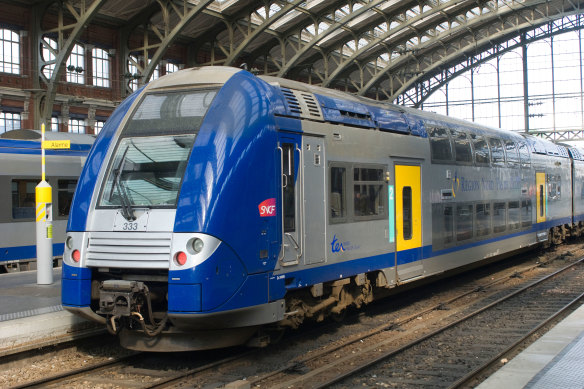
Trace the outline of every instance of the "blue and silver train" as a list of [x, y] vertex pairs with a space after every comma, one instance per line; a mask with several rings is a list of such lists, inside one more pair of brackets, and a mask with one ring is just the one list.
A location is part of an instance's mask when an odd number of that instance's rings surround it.
[[[41, 180], [41, 135], [39, 131], [25, 130], [14, 130], [1, 134], [0, 139], [0, 196], [3, 200], [0, 204], [0, 272], [11, 272], [36, 268], [35, 188]], [[46, 140], [70, 140], [71, 149], [46, 150], [46, 164], [47, 180], [52, 187], [53, 209], [52, 216], [54, 233], [53, 253], [56, 258], [63, 254], [66, 225], [75, 188], [84, 163], [94, 140], [92, 135], [46, 132]]]
[[367, 303], [404, 284], [489, 260], [501, 259], [519, 250], [557, 243], [584, 230], [584, 154], [546, 141], [283, 79], [253, 75], [245, 70], [223, 67], [205, 67], [185, 70], [155, 80], [126, 99], [112, 115], [95, 142], [79, 180], [67, 228], [62, 280], [62, 303], [68, 310], [102, 323], [119, 336], [124, 348], [164, 351], [207, 349], [242, 344], [266, 344], [273, 329], [296, 327], [308, 318], [318, 320]]

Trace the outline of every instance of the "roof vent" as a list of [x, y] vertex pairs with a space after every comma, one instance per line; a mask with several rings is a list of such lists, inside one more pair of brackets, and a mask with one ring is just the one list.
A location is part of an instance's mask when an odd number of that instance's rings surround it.
[[281, 89], [286, 99], [289, 110], [292, 114], [297, 114], [302, 118], [323, 121], [323, 116], [319, 105], [315, 97], [312, 93], [300, 91], [282, 87]]

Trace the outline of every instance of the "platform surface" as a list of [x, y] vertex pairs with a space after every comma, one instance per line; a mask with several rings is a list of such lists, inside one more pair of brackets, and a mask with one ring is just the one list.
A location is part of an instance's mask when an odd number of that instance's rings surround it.
[[76, 316], [64, 310], [61, 305], [61, 268], [54, 268], [53, 273], [53, 283], [49, 285], [37, 285], [37, 274], [35, 270], [15, 273], [0, 274], [0, 356], [12, 354], [19, 352], [86, 336], [103, 327]]
[[509, 362], [481, 384], [476, 389], [524, 388], [533, 389], [577, 389], [584, 389], [584, 304], [556, 326]]

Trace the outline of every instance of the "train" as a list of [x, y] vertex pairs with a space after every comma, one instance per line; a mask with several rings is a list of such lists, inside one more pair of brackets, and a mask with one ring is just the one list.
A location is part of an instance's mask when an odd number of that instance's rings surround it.
[[239, 345], [263, 346], [276, 338], [279, 330], [299, 327], [304, 321], [340, 317], [351, 307], [358, 308], [413, 282], [506, 257], [521, 250], [559, 243], [584, 231], [584, 152], [530, 136], [484, 126], [286, 79], [255, 75], [242, 69], [226, 67], [202, 67], [182, 70], [148, 83], [121, 103], [98, 136], [81, 175], [68, 222], [62, 273], [62, 305], [71, 312], [103, 324], [128, 349], [164, 352], [213, 349]]
[[[21, 129], [6, 132], [0, 135], [0, 197], [7, 200], [0, 203], [0, 272], [13, 272], [36, 269], [35, 188], [41, 180], [41, 131]], [[46, 132], [46, 140], [69, 140], [71, 144], [70, 149], [46, 150], [46, 164], [47, 180], [52, 187], [53, 209], [53, 225], [54, 237], [53, 242], [54, 266], [58, 265], [64, 250], [65, 232], [71, 204], [77, 181], [94, 139], [92, 135]]]

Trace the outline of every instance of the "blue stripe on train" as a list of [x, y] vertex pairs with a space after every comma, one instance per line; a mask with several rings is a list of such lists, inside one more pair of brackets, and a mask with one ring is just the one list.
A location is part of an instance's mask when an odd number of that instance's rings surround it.
[[[36, 259], [36, 245], [31, 245], [29, 246], [5, 247], [0, 247], [0, 262], [27, 259]], [[62, 256], [64, 249], [64, 243], [53, 243], [53, 256]]]

